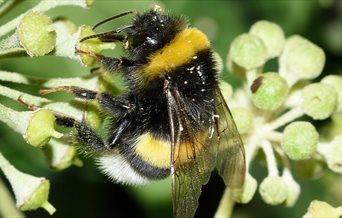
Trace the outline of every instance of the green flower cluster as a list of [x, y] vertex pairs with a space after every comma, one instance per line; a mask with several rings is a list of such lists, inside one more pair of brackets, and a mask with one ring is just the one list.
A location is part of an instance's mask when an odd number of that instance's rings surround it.
[[[335, 172], [342, 173], [342, 134], [332, 139], [328, 139], [315, 128], [314, 124], [315, 120], [323, 120], [341, 112], [342, 102], [342, 77], [337, 75], [330, 75], [323, 78], [320, 82], [309, 83], [322, 73], [325, 62], [325, 55], [322, 49], [308, 40], [298, 35], [291, 36], [286, 38], [283, 31], [277, 24], [267, 21], [259, 21], [252, 26], [249, 31], [235, 38], [231, 44], [226, 64], [230, 72], [243, 80], [243, 87], [233, 93], [225, 91], [230, 89], [228, 84], [223, 83], [222, 93], [226, 96], [238, 129], [245, 143], [247, 166], [249, 168], [258, 150], [262, 150], [266, 157], [268, 176], [259, 184], [259, 192], [262, 198], [267, 204], [274, 205], [284, 204], [289, 207], [294, 205], [300, 193], [300, 185], [294, 180], [290, 167], [289, 161], [324, 159], [329, 169]], [[251, 172], [247, 172], [245, 184], [241, 191], [234, 195], [235, 202], [248, 203], [252, 198], [257, 189], [257, 181], [252, 177]], [[274, 72], [264, 72], [265, 62], [277, 57], [279, 69]], [[283, 168], [282, 174], [279, 172], [278, 165], [279, 161]], [[298, 120], [303, 117], [303, 121]]]
[[[85, 35], [93, 34], [89, 27], [83, 26], [78, 28], [68, 20], [58, 20], [54, 21], [44, 12], [59, 6], [79, 6], [85, 8], [92, 4], [91, 0], [58, 1], [42, 0], [33, 8], [5, 24], [0, 26], [0, 57], [12, 57], [25, 55], [30, 57], [41, 56], [48, 54], [58, 56], [67, 57], [77, 61], [84, 65], [92, 65], [95, 60], [89, 57], [85, 58], [75, 53], [76, 45], [87, 51], [99, 52], [107, 48], [115, 48], [113, 43], [100, 44], [98, 39], [90, 40], [86, 44], [80, 45], [76, 42]], [[23, 111], [17, 111], [0, 103], [0, 121], [5, 123], [11, 128], [22, 136], [27, 143], [37, 148], [41, 148], [51, 169], [57, 171], [63, 170], [73, 164], [78, 165], [82, 164], [76, 156], [76, 146], [70, 146], [68, 139], [56, 130], [54, 113], [59, 112], [81, 120], [84, 115], [82, 109], [75, 107], [75, 103], [55, 102], [45, 98], [35, 96], [4, 86], [0, 84], [0, 95], [28, 105], [33, 110]], [[50, 183], [48, 179], [29, 175], [17, 170], [0, 152], [0, 168], [10, 183], [15, 196], [17, 208], [23, 211], [36, 209], [41, 207], [45, 209], [52, 215], [56, 210], [48, 201]], [[14, 72], [0, 71], [0, 81], [29, 85], [38, 84], [48, 88], [64, 85], [71, 85], [97, 88], [99, 81], [99, 77], [92, 76], [83, 78], [53, 79], [46, 79], [27, 76]], [[7, 4], [0, 1], [0, 11], [4, 12], [10, 8]], [[93, 111], [89, 110], [89, 119], [94, 120]]]

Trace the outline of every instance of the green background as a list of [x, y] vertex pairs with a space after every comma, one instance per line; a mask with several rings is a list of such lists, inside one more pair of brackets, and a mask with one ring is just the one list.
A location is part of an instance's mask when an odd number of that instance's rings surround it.
[[[210, 37], [213, 47], [225, 61], [228, 52], [229, 46], [233, 39], [240, 34], [247, 32], [252, 24], [259, 20], [267, 20], [279, 24], [283, 29], [287, 37], [296, 34], [301, 35], [323, 48], [326, 54], [327, 58], [324, 74], [336, 74], [341, 73], [342, 35], [342, 1], [288, 0], [275, 1], [269, 0], [242, 0], [238, 1], [218, 0], [211, 0], [183, 1], [179, 0], [159, 1], [109, 1], [97, 0], [91, 9], [84, 9], [76, 7], [64, 7], [51, 10], [47, 14], [54, 18], [62, 16], [70, 19], [78, 25], [86, 24], [91, 25], [109, 16], [128, 10], [135, 9], [142, 11], [149, 9], [155, 4], [160, 4], [173, 14], [186, 16], [190, 24], [201, 29]], [[4, 124], [0, 122], [0, 150], [19, 170], [33, 175], [46, 177], [51, 180], [50, 202], [56, 207], [58, 211], [51, 217], [171, 217], [171, 198], [169, 181], [166, 180], [142, 187], [130, 187], [113, 184], [97, 171], [92, 160], [84, 158], [84, 167], [78, 168], [73, 166], [59, 173], [55, 173], [50, 171], [40, 150], [28, 146], [20, 136], [12, 131]], [[342, 178], [332, 173], [325, 173], [323, 177], [308, 178], [295, 173], [295, 179], [299, 181], [303, 192], [294, 208], [287, 208], [280, 206], [271, 206], [266, 204], [260, 199], [260, 195], [256, 193], [252, 201], [246, 205], [237, 205], [233, 217], [299, 217], [303, 216], [311, 200], [317, 199], [326, 201], [335, 206], [342, 205], [342, 195], [341, 190]], [[85, 75], [89, 73], [89, 69], [82, 67], [77, 63], [68, 59], [46, 56], [37, 58], [22, 58], [0, 59], [0, 69], [30, 75], [45, 77], [69, 77]], [[198, 212], [195, 217], [212, 217], [214, 213], [223, 190], [223, 185], [219, 177], [215, 175], [208, 185], [204, 187]], [[0, 18], [0, 26], [36, 4], [39, 1], [22, 1], [11, 12]], [[261, 161], [256, 160], [252, 163], [251, 174], [260, 182], [267, 174], [265, 164]], [[128, 16], [105, 25], [101, 27], [99, 31], [110, 30], [129, 22], [132, 17]], [[27, 217], [49, 217], [43, 209], [26, 213]], [[35, 94], [40, 87], [27, 87], [1, 83]], [[223, 77], [234, 85], [239, 85], [239, 81], [229, 74], [225, 66]], [[19, 109], [23, 109], [18, 103], [0, 97], [0, 102]], [[272, 59], [265, 69], [277, 69], [277, 62]], [[121, 52], [119, 48], [111, 55], [117, 55]], [[0, 173], [0, 179], [5, 177]]]

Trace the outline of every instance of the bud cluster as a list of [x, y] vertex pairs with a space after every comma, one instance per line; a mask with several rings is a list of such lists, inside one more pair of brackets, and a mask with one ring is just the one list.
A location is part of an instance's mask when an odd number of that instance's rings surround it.
[[[100, 52], [104, 49], [115, 47], [114, 43], [96, 43], [90, 40], [85, 47], [79, 44], [80, 38], [93, 33], [89, 27], [82, 26], [78, 28], [71, 22], [65, 19], [53, 19], [45, 13], [49, 10], [61, 6], [79, 6], [85, 8], [91, 6], [93, 0], [54, 1], [42, 0], [34, 7], [5, 24], [0, 24], [0, 58], [7, 57], [28, 56], [32, 58], [38, 56], [51, 55], [70, 58], [79, 62], [84, 65], [91, 65], [95, 63], [80, 57], [75, 51], [78, 45], [87, 52]], [[70, 144], [69, 139], [62, 134], [55, 124], [57, 112], [80, 120], [84, 118], [89, 119], [98, 124], [99, 117], [94, 115], [95, 106], [88, 110], [85, 115], [80, 103], [70, 102], [58, 102], [28, 94], [24, 92], [0, 84], [0, 95], [21, 103], [29, 108], [24, 111], [18, 111], [0, 102], [0, 121], [5, 123], [12, 129], [22, 136], [28, 144], [42, 150], [51, 169], [55, 171], [63, 170], [73, 164], [80, 166], [82, 162], [76, 157], [76, 147]], [[48, 201], [50, 183], [48, 179], [41, 177], [37, 177], [18, 171], [0, 152], [0, 169], [8, 180], [14, 193], [17, 208], [22, 211], [33, 210], [42, 207], [52, 215], [56, 210]], [[59, 78], [49, 79], [27, 76], [14, 72], [8, 72], [0, 69], [0, 81], [28, 85], [38, 85], [49, 88], [65, 85], [71, 85], [95, 89], [99, 86], [99, 77], [91, 76], [83, 78]], [[10, 8], [0, 2], [1, 15]], [[16, 1], [7, 1], [11, 3]], [[87, 117], [88, 111], [90, 115]]]
[[[248, 169], [258, 150], [262, 150], [266, 157], [268, 176], [262, 180], [259, 186], [259, 192], [262, 198], [267, 204], [274, 205], [282, 204], [289, 207], [294, 205], [300, 194], [300, 186], [293, 178], [290, 166], [290, 161], [324, 159], [329, 169], [335, 172], [342, 173], [342, 136], [336, 136], [333, 140], [323, 141], [318, 129], [314, 126], [314, 120], [324, 120], [341, 112], [342, 104], [342, 77], [337, 75], [331, 75], [324, 77], [320, 82], [309, 83], [322, 73], [325, 62], [325, 54], [321, 48], [298, 34], [286, 38], [282, 29], [277, 24], [267, 21], [259, 21], [252, 26], [249, 31], [235, 38], [231, 44], [227, 58], [227, 66], [230, 72], [243, 80], [244, 84], [242, 88], [228, 93], [226, 97], [238, 129], [245, 143], [247, 165]], [[252, 177], [251, 172], [247, 172], [245, 183], [239, 193], [235, 193], [234, 200], [243, 203], [249, 203], [257, 189], [257, 181]], [[264, 72], [263, 68], [268, 60], [277, 58], [279, 69], [273, 72]], [[233, 90], [225, 84], [221, 91], [226, 95], [226, 90]], [[278, 166], [280, 162], [284, 171], [279, 172]]]

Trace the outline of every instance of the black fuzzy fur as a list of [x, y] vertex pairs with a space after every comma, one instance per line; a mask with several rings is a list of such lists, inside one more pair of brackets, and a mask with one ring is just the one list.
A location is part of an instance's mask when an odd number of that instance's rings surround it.
[[[143, 161], [135, 152], [135, 147], [138, 137], [148, 132], [158, 139], [170, 141], [170, 129], [167, 104], [167, 100], [164, 91], [165, 80], [169, 81], [171, 87], [177, 90], [181, 98], [191, 123], [192, 130], [197, 132], [208, 129], [209, 123], [215, 110], [214, 97], [214, 93], [218, 86], [216, 70], [212, 52], [210, 48], [200, 51], [193, 57], [189, 57], [190, 61], [182, 66], [178, 66], [170, 72], [160, 72], [161, 76], [149, 81], [149, 83], [143, 87], [139, 86], [135, 76], [144, 65], [148, 63], [148, 59], [149, 55], [165, 46], [179, 33], [187, 28], [187, 23], [185, 19], [181, 17], [174, 17], [151, 10], [136, 16], [131, 26], [123, 31], [126, 32], [129, 45], [126, 55], [120, 59], [104, 59], [103, 64], [105, 68], [118, 70], [122, 72], [128, 84], [128, 91], [115, 100], [108, 100], [109, 98], [103, 98], [101, 104], [105, 108], [111, 112], [110, 108], [117, 108], [117, 102], [124, 102], [131, 107], [127, 110], [123, 109], [108, 114], [112, 119], [106, 142], [99, 142], [96, 140], [90, 143], [87, 137], [82, 134], [77, 134], [86, 138], [84, 139], [79, 139], [81, 142], [88, 143], [87, 147], [92, 147], [96, 150], [102, 150], [98, 147], [105, 146], [111, 149], [118, 149], [135, 171], [144, 177], [151, 179], [159, 179], [167, 177], [170, 172], [170, 168], [157, 168]], [[154, 44], [148, 43], [146, 36], [156, 41]], [[118, 134], [120, 127], [122, 131]], [[124, 127], [121, 123], [125, 123]]]

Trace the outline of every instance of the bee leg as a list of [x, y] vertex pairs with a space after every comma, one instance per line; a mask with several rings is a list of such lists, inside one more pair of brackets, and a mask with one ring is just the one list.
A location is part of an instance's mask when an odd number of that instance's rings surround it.
[[59, 91], [66, 91], [78, 98], [84, 99], [87, 100], [97, 100], [101, 106], [103, 108], [109, 112], [115, 115], [119, 112], [129, 112], [133, 110], [135, 108], [127, 101], [125, 101], [118, 98], [116, 98], [111, 95], [107, 93], [100, 93], [90, 90], [74, 86], [59, 86], [61, 87], [57, 87], [50, 89], [44, 90], [40, 90], [40, 92], [39, 93], [43, 95]]
[[131, 61], [127, 59], [121, 58], [107, 57], [100, 54], [88, 51], [81, 50], [76, 48], [76, 52], [81, 54], [85, 54], [93, 57], [97, 59], [98, 62], [102, 63], [103, 66], [105, 70], [112, 72], [129, 68], [129, 67], [133, 66], [134, 63]]
[[17, 101], [23, 105], [24, 105], [30, 110], [34, 110], [41, 109], [42, 107], [32, 104], [29, 103], [24, 100], [23, 100], [21, 96], [20, 95], [17, 99]]
[[90, 69], [90, 73], [93, 74], [101, 73], [102, 71], [101, 67], [95, 67]]
[[88, 151], [99, 152], [104, 152], [109, 150], [109, 146], [99, 137], [97, 133], [93, 130], [84, 122], [79, 122], [72, 118], [58, 115], [55, 115], [56, 119], [56, 123], [61, 126], [70, 127], [74, 127], [77, 131], [76, 138], [77, 136], [77, 141], [86, 146], [86, 150]]
[[39, 94], [44, 95], [60, 91], [65, 91], [75, 96], [76, 97], [89, 100], [96, 99], [97, 93], [97, 92], [90, 90], [74, 86], [59, 86], [49, 89], [43, 89], [39, 91]]
[[135, 108], [134, 104], [131, 104], [129, 101], [113, 97], [113, 96], [107, 93], [100, 93], [97, 95], [97, 99], [102, 108], [114, 115], [116, 115], [119, 113], [131, 113]]
[[110, 134], [110, 137], [108, 139], [108, 146], [109, 148], [113, 148], [116, 144], [118, 140], [122, 135], [125, 131], [127, 127], [128, 127], [130, 123], [129, 120], [125, 119], [122, 119], [124, 120], [120, 121], [114, 132]]
[[117, 58], [101, 56], [97, 59], [102, 63], [102, 65], [106, 70], [111, 72], [120, 71], [126, 71], [126, 70], [134, 65], [134, 62], [128, 59], [122, 58]]

